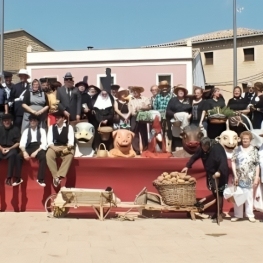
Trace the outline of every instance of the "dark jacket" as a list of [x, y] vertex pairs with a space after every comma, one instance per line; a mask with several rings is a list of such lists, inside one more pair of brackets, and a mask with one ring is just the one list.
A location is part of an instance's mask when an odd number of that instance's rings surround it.
[[81, 113], [81, 96], [79, 91], [77, 88], [73, 88], [71, 91], [71, 95], [69, 99], [69, 97], [66, 89], [65, 86], [63, 86], [57, 89], [57, 100], [59, 100], [58, 109], [61, 111], [68, 111], [70, 114], [70, 121], [72, 121], [76, 120], [76, 116], [79, 115], [80, 117]]
[[3, 147], [10, 147], [12, 146], [20, 141], [20, 131], [17, 127], [13, 126], [12, 126], [8, 129], [7, 130], [4, 126], [0, 126], [0, 145]]

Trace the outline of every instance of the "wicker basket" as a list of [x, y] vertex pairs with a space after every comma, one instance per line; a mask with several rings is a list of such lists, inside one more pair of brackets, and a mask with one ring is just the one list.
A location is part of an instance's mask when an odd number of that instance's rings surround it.
[[162, 197], [163, 201], [166, 205], [173, 206], [193, 206], [196, 202], [196, 183], [194, 182], [191, 184], [169, 184], [163, 185], [165, 184], [159, 184], [157, 180], [156, 179], [153, 183], [153, 184], [159, 193]]
[[228, 118], [219, 118], [221, 119], [217, 118], [211, 118], [209, 119], [210, 123], [215, 124], [221, 124], [226, 123], [227, 119]]

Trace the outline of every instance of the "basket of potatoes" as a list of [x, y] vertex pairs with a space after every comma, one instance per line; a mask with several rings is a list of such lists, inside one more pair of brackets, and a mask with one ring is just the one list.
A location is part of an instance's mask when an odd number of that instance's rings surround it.
[[161, 196], [165, 204], [171, 206], [193, 206], [196, 202], [196, 179], [184, 173], [176, 172], [171, 172], [170, 174], [164, 171], [153, 183], [153, 184]]

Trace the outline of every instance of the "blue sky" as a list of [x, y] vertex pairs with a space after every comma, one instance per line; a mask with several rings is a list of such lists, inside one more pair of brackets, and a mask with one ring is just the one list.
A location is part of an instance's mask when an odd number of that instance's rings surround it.
[[[22, 28], [56, 50], [67, 50], [86, 49], [88, 45], [98, 49], [111, 48], [118, 48], [137, 47], [146, 45], [164, 43], [183, 38], [225, 29], [230, 29], [233, 25], [233, 17], [232, 0], [120, 0], [5, 0], [5, 30], [10, 30]], [[237, 14], [237, 26], [256, 29], [263, 29], [263, 0], [237, 0], [237, 7], [244, 8], [242, 12]]]

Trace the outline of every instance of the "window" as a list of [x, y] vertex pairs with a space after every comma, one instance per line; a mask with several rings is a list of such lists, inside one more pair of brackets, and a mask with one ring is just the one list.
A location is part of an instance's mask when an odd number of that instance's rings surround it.
[[158, 73], [160, 74], [156, 74], [156, 85], [160, 85], [158, 84], [162, 81], [167, 81], [169, 84], [170, 85], [172, 86], [173, 84], [173, 78], [172, 73]]
[[204, 52], [205, 58], [205, 64], [208, 65], [213, 65], [213, 52], [206, 52], [205, 54]]
[[247, 49], [243, 49], [244, 53], [244, 61], [254, 61], [254, 48], [245, 48]]

